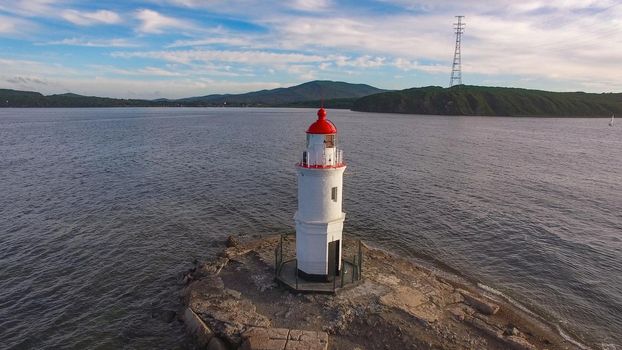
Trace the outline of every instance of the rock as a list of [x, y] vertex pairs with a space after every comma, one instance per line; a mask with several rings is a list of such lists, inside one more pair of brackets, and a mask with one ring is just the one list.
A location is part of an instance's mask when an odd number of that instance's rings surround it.
[[233, 235], [229, 235], [226, 241], [226, 247], [230, 248], [232, 247], [236, 247], [240, 245], [240, 241], [235, 237]]
[[289, 329], [275, 328], [268, 328], [252, 327], [242, 335], [243, 340], [241, 348], [243, 350], [283, 350], [287, 344], [289, 332]]
[[206, 350], [228, 350], [228, 348], [224, 341], [217, 337], [213, 337], [208, 344]]
[[525, 339], [521, 337], [512, 335], [505, 337], [502, 331], [478, 318], [467, 318], [466, 322], [475, 328], [481, 331], [491, 337], [502, 343], [506, 344], [506, 348], [510, 349], [521, 350], [534, 350], [537, 348]]
[[190, 307], [202, 318], [212, 331], [220, 337], [226, 340], [230, 344], [239, 344], [241, 340], [240, 334], [248, 327], [270, 327], [270, 320], [263, 315], [258, 313], [254, 304], [250, 301], [242, 296], [240, 292], [230, 289], [225, 288], [222, 279], [217, 276], [209, 276], [192, 284], [192, 290], [190, 293]]
[[515, 327], [511, 325], [509, 325], [506, 329], [504, 333], [504, 335], [511, 336], [519, 336], [520, 334], [519, 330]]
[[458, 289], [458, 291], [464, 298], [466, 303], [472, 306], [482, 313], [488, 315], [493, 315], [497, 313], [499, 309], [499, 306], [491, 302], [475, 296], [471, 294], [471, 293], [461, 289]]
[[224, 292], [225, 293], [230, 296], [236, 299], [238, 299], [242, 298], [242, 294], [238, 291], [230, 289], [225, 289]]
[[203, 276], [208, 275], [218, 275], [222, 269], [229, 261], [229, 259], [224, 257], [219, 257], [212, 261], [204, 264], [198, 268], [198, 273]]
[[223, 257], [229, 259], [234, 259], [238, 257], [246, 254], [252, 251], [252, 250], [248, 248], [244, 248], [243, 246], [237, 246], [235, 247], [231, 247], [227, 248], [222, 252], [221, 257]]
[[191, 273], [190, 273], [186, 275], [185, 275], [182, 280], [182, 284], [185, 285], [189, 284], [190, 282], [194, 280], [194, 279]]
[[260, 328], [256, 327], [250, 329], [243, 334], [242, 350], [326, 350], [328, 347], [328, 334], [324, 332], [320, 332], [292, 329], [292, 330], [281, 328]]
[[449, 309], [449, 311], [456, 320], [460, 321], [464, 321], [465, 317], [465, 315], [464, 311], [460, 308], [454, 307], [456, 308]]
[[193, 335], [198, 345], [202, 348], [208, 345], [209, 341], [215, 336], [211, 330], [195, 312], [190, 308], [186, 308], [183, 314], [183, 320], [185, 325], [188, 332]]
[[[351, 349], [356, 346], [369, 349], [477, 349], [496, 348], [512, 350], [533, 350], [537, 348], [562, 349], [556, 333], [548, 333], [522, 319], [530, 319], [506, 303], [470, 290], [469, 286], [448, 281], [431, 273], [424, 268], [414, 267], [410, 261], [394, 257], [377, 250], [366, 251], [364, 273], [365, 279], [357, 285], [341, 290], [335, 295], [291, 293], [274, 285], [274, 252], [281, 237], [272, 237], [253, 243], [236, 236], [231, 238], [225, 253], [215, 261], [197, 264], [195, 271], [186, 272], [182, 277], [189, 274], [193, 277], [181, 294], [182, 299], [209, 332], [199, 348], [205, 350], [210, 342], [221, 348], [279, 350], [313, 349], [327, 350], [329, 334], [332, 348]], [[295, 257], [295, 242], [293, 236], [284, 240], [284, 257]], [[313, 328], [324, 332], [308, 332], [300, 328]], [[352, 256], [345, 243], [344, 256]], [[272, 328], [273, 323], [288, 328]], [[169, 319], [164, 313], [155, 316]], [[500, 312], [497, 304], [506, 309]]]
[[464, 299], [461, 294], [457, 292], [452, 292], [447, 298], [446, 303], [449, 304], [453, 304], [460, 303], [464, 301]]
[[488, 336], [496, 339], [503, 340], [502, 332], [496, 328], [480, 319], [475, 317], [469, 317], [465, 318], [465, 322], [482, 332]]
[[509, 343], [513, 349], [520, 350], [536, 350], [536, 347], [530, 343], [525, 339], [517, 336], [510, 336], [508, 337], [507, 338], [507, 343]]
[[440, 309], [429, 303], [428, 299], [425, 294], [416, 289], [409, 287], [399, 286], [395, 288], [393, 292], [386, 294], [380, 298], [381, 304], [400, 309], [408, 313], [425, 325], [438, 320]]

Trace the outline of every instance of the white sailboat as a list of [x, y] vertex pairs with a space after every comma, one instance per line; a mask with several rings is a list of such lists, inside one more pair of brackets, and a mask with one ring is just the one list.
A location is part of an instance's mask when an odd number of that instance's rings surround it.
[[614, 114], [612, 114], [611, 119], [609, 123], [609, 126], [613, 127], [614, 125]]

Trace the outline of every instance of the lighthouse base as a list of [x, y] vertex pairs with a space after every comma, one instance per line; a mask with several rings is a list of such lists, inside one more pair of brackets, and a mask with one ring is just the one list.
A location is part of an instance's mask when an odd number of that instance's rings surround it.
[[328, 282], [329, 280], [329, 275], [311, 274], [307, 273], [299, 269], [297, 271], [299, 277], [307, 281], [314, 282]]
[[313, 274], [301, 269], [300, 262], [295, 255], [296, 240], [293, 235], [283, 235], [280, 240], [275, 249], [275, 279], [282, 285], [292, 290], [299, 292], [334, 293], [338, 290], [358, 284], [361, 280], [362, 258], [362, 250], [360, 241], [344, 238], [339, 244], [343, 254], [341, 262], [341, 267], [337, 275], [333, 273], [327, 274]]
[[327, 222], [307, 222], [300, 220], [296, 220], [296, 257], [298, 262], [297, 266], [298, 276], [310, 281], [328, 281], [331, 276], [338, 276], [341, 270], [342, 244], [342, 238], [343, 222], [346, 214], [342, 213], [341, 217], [335, 220]]

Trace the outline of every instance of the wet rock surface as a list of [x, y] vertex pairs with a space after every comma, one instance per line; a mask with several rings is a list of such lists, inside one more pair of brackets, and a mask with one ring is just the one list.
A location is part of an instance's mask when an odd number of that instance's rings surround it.
[[[198, 348], [263, 350], [282, 349], [568, 349], [577, 348], [571, 343], [566, 341], [548, 326], [506, 302], [463, 283], [443, 278], [420, 266], [379, 249], [364, 246], [363, 281], [351, 287], [340, 290], [335, 295], [294, 293], [276, 283], [274, 277], [274, 252], [279, 240], [278, 235], [255, 239], [239, 237], [228, 240], [227, 247], [219, 257], [204, 263], [198, 263], [184, 278], [187, 285], [182, 296], [188, 308], [180, 313], [197, 342]], [[295, 245], [294, 236], [286, 236], [283, 254], [292, 258]], [[348, 238], [344, 242], [344, 254], [348, 254]]]

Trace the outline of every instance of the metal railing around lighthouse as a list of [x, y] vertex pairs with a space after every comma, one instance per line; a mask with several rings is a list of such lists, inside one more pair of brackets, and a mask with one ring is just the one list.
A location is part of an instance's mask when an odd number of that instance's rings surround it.
[[356, 284], [362, 280], [363, 257], [362, 244], [361, 240], [350, 241], [349, 247], [350, 255], [341, 257], [342, 267], [340, 273], [336, 275], [335, 271], [330, 271], [327, 280], [323, 282], [307, 281], [298, 277], [298, 262], [291, 250], [283, 248], [287, 245], [295, 245], [295, 241], [289, 239], [290, 236], [285, 235], [281, 235], [275, 249], [275, 280], [281, 284], [293, 290], [302, 292], [334, 293], [339, 289]]
[[306, 151], [303, 152], [302, 159], [299, 165], [304, 167], [317, 168], [322, 168], [339, 167], [344, 165], [343, 149], [336, 149], [334, 153], [332, 152], [327, 153], [325, 150], [322, 154], [316, 154], [310, 153]]

